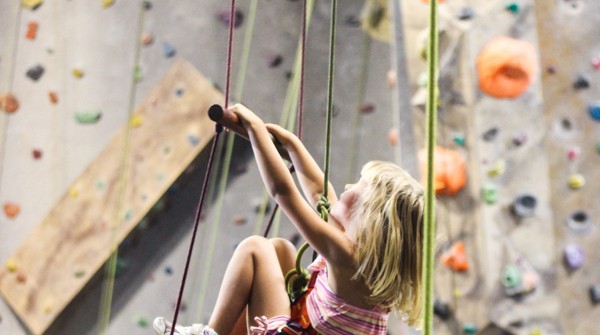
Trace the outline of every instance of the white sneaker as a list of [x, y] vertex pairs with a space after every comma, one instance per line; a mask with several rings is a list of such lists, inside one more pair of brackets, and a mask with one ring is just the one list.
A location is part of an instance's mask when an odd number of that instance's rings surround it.
[[[200, 324], [193, 324], [192, 326], [186, 327], [178, 325], [175, 325], [175, 329], [173, 334], [178, 335], [218, 335], [214, 330], [207, 326]], [[153, 327], [157, 334], [162, 335], [170, 335], [171, 333], [172, 323], [163, 317], [157, 317], [153, 323]]]

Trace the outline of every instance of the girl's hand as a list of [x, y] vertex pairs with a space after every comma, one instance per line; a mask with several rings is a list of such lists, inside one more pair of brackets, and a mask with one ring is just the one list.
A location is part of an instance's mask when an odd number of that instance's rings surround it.
[[238, 116], [241, 124], [247, 129], [251, 126], [254, 125], [262, 124], [263, 122], [258, 116], [249, 109], [243, 105], [238, 103], [228, 108], [228, 110]]
[[273, 136], [283, 147], [287, 147], [288, 145], [295, 136], [293, 133], [282, 127], [276, 124], [273, 124], [270, 123], [266, 124], [267, 129]]

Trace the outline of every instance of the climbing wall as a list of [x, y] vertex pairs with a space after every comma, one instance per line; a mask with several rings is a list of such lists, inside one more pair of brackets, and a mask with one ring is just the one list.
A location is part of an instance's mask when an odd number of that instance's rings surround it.
[[598, 197], [600, 174], [598, 167], [600, 163], [600, 112], [599, 108], [600, 62], [600, 4], [596, 1], [575, 1], [555, 1], [535, 7], [537, 16], [547, 20], [538, 20], [540, 46], [543, 51], [541, 57], [542, 84], [544, 95], [543, 105], [546, 115], [546, 127], [548, 131], [548, 157], [550, 165], [551, 202], [554, 214], [554, 229], [556, 233], [556, 246], [554, 253], [558, 261], [556, 269], [557, 285], [561, 301], [560, 321], [565, 334], [592, 334], [597, 332], [600, 310], [597, 305], [600, 301], [600, 274], [598, 266], [600, 255], [598, 248], [600, 237], [597, 226], [600, 216]]
[[211, 139], [214, 134], [214, 124], [208, 119], [207, 110], [213, 104], [223, 100], [222, 95], [188, 63], [179, 62], [167, 75], [135, 112], [129, 122], [120, 129], [98, 156], [70, 187], [68, 191], [8, 259], [5, 268], [0, 270], [0, 292], [33, 334], [42, 334], [106, 261], [112, 252], [144, 218]]
[[[500, 328], [511, 334], [594, 334], [598, 309], [590, 298], [590, 289], [599, 279], [595, 269], [597, 236], [597, 154], [598, 128], [587, 107], [594, 104], [597, 90], [597, 4], [594, 0], [535, 1], [481, 0], [446, 0], [441, 6], [441, 96], [438, 144], [463, 157], [468, 176], [466, 185], [455, 195], [438, 198], [438, 264], [436, 268], [436, 334], [492, 333]], [[0, 1], [0, 96], [10, 91], [18, 99], [19, 109], [11, 114], [1, 113], [2, 157], [0, 181], [0, 260], [5, 274], [16, 265], [7, 261], [65, 195], [71, 200], [71, 186], [129, 120], [128, 111], [141, 103], [177, 61], [184, 58], [220, 87], [224, 87], [228, 2], [213, 0], [139, 1]], [[418, 148], [423, 144], [425, 62], [421, 56], [429, 7], [421, 0], [401, 0], [404, 41], [409, 81], [397, 77], [395, 91], [389, 90], [388, 69], [401, 67], [402, 57], [390, 51], [391, 45], [376, 38], [367, 49], [359, 21], [365, 0], [346, 0], [339, 3], [334, 102], [335, 110], [332, 162], [335, 187], [351, 181], [362, 164], [371, 159], [398, 160], [398, 132], [408, 127], [391, 110], [399, 105], [411, 102]], [[170, 188], [150, 224], [145, 224], [121, 245], [108, 334], [149, 334], [149, 323], [156, 315], [172, 316], [186, 254], [203, 174], [202, 168], [188, 171], [189, 181]], [[246, 143], [237, 141], [232, 170], [235, 177], [228, 181], [221, 210], [209, 202], [201, 224], [180, 317], [183, 324], [208, 320], [225, 267], [237, 243], [257, 230], [263, 198], [262, 184]], [[258, 9], [242, 101], [270, 122], [280, 121], [299, 36], [301, 1], [258, 0]], [[541, 65], [536, 81], [517, 99], [495, 99], [479, 90], [475, 62], [484, 45], [495, 35], [508, 35], [533, 44]], [[324, 155], [324, 118], [330, 1], [317, 1], [310, 29], [307, 55], [304, 142], [320, 163]], [[103, 274], [91, 277], [88, 283], [48, 329], [45, 334], [98, 334]], [[233, 87], [237, 91], [242, 41], [250, 25], [250, 1], [238, 1], [234, 46]], [[0, 334], [26, 334], [30, 333], [6, 299], [0, 300]], [[283, 217], [277, 234], [295, 240], [296, 232]], [[519, 278], [536, 284], [534, 290], [515, 295]], [[573, 268], [564, 266], [564, 249], [574, 244], [581, 248], [568, 248]], [[524, 217], [514, 215], [515, 200], [520, 210], [536, 208]], [[134, 71], [137, 43], [140, 47], [139, 67]], [[403, 334], [396, 322], [390, 329], [390, 334]], [[453, 271], [443, 264], [449, 260], [462, 271]], [[409, 90], [413, 99], [396, 100]], [[461, 241], [467, 259], [459, 258]], [[389, 0], [368, 1], [383, 6]], [[349, 151], [357, 156], [349, 164]], [[130, 92], [134, 78], [137, 92]], [[207, 161], [201, 154], [196, 163]]]
[[[436, 327], [440, 332], [451, 334], [500, 331], [517, 334], [540, 332], [547, 334], [561, 334], [561, 326], [556, 317], [561, 310], [555, 272], [558, 265], [554, 233], [554, 218], [551, 206], [548, 154], [546, 148], [547, 128], [533, 126], [545, 123], [540, 79], [535, 73], [533, 82], [525, 92], [513, 98], [496, 98], [480, 89], [476, 64], [481, 51], [496, 36], [507, 36], [524, 42], [539, 50], [533, 1], [452, 1], [440, 7], [440, 84], [441, 96], [438, 145], [455, 151], [465, 162], [468, 172], [468, 182], [464, 189], [454, 196], [438, 196], [438, 264], [436, 270]], [[421, 109], [424, 104], [424, 90], [421, 79], [424, 61], [421, 56], [423, 47], [425, 26], [419, 23], [427, 14], [423, 4], [405, 3], [405, 16], [408, 35], [407, 44], [412, 46], [411, 67], [415, 93], [412, 105]], [[448, 159], [437, 167], [449, 170], [458, 159]], [[459, 179], [456, 171], [449, 180]]]

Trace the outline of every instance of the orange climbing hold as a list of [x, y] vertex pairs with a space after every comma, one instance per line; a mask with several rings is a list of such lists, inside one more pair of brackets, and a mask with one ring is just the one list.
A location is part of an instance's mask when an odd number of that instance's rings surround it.
[[449, 268], [454, 271], [467, 271], [469, 267], [469, 264], [466, 256], [464, 244], [462, 241], [458, 241], [448, 250], [441, 256], [441, 260], [443, 264]]
[[[464, 158], [457, 151], [436, 146], [435, 150], [434, 175], [434, 186], [437, 196], [453, 196], [463, 189], [467, 181], [467, 177]], [[422, 171], [426, 170], [426, 150], [420, 150], [419, 157]], [[426, 174], [423, 172], [423, 184], [426, 185]]]
[[535, 79], [539, 68], [535, 48], [528, 42], [504, 36], [500, 36], [492, 39], [483, 49], [480, 53], [477, 59], [477, 70], [479, 77], [479, 85], [480, 89], [489, 95], [498, 98], [515, 98], [524, 93]]
[[48, 93], [50, 101], [54, 105], [58, 103], [59, 99], [57, 92], [51, 91]]
[[6, 93], [1, 96], [0, 97], [0, 109], [8, 113], [13, 113], [17, 111], [19, 107], [19, 103], [17, 99], [13, 94], [9, 93]]
[[20, 212], [20, 207], [18, 204], [9, 202], [4, 204], [3, 208], [5, 215], [9, 218], [15, 218]]
[[26, 35], [26, 38], [32, 40], [36, 39], [38, 27], [38, 23], [33, 21], [32, 21], [28, 23], [28, 27]]

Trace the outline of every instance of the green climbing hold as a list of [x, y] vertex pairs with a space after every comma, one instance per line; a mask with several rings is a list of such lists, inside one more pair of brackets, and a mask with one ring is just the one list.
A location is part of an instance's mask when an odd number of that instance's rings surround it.
[[100, 110], [89, 110], [87, 111], [79, 111], [75, 113], [75, 117], [76, 121], [80, 124], [94, 124], [98, 122], [101, 118], [102, 114]]
[[143, 328], [144, 328], [148, 327], [149, 323], [147, 319], [146, 318], [142, 316], [138, 316], [136, 319], [136, 321], [137, 325]]
[[456, 134], [455, 136], [454, 134], [453, 140], [456, 144], [462, 147], [466, 146], [465, 145], [465, 137], [461, 134]]
[[509, 4], [505, 7], [505, 9], [513, 14], [518, 14], [520, 10], [520, 7], [518, 3], [514, 2], [513, 2]]
[[134, 71], [133, 78], [135, 83], [137, 83], [141, 81], [142, 79], [143, 78], [141, 69], [139, 65], [136, 65], [134, 69]]
[[486, 183], [483, 187], [482, 194], [483, 192], [483, 199], [486, 204], [493, 204], [497, 202], [498, 198], [498, 194], [497, 189], [495, 185], [490, 183]]
[[595, 146], [596, 152], [600, 154], [600, 139], [596, 144], [596, 148]]
[[463, 332], [466, 334], [474, 334], [477, 332], [477, 328], [476, 324], [472, 323], [465, 323], [463, 326]]
[[503, 275], [501, 280], [503, 285], [507, 288], [514, 288], [518, 287], [521, 283], [521, 274], [518, 268], [514, 265], [510, 264], [511, 265], [507, 265], [504, 269]]

